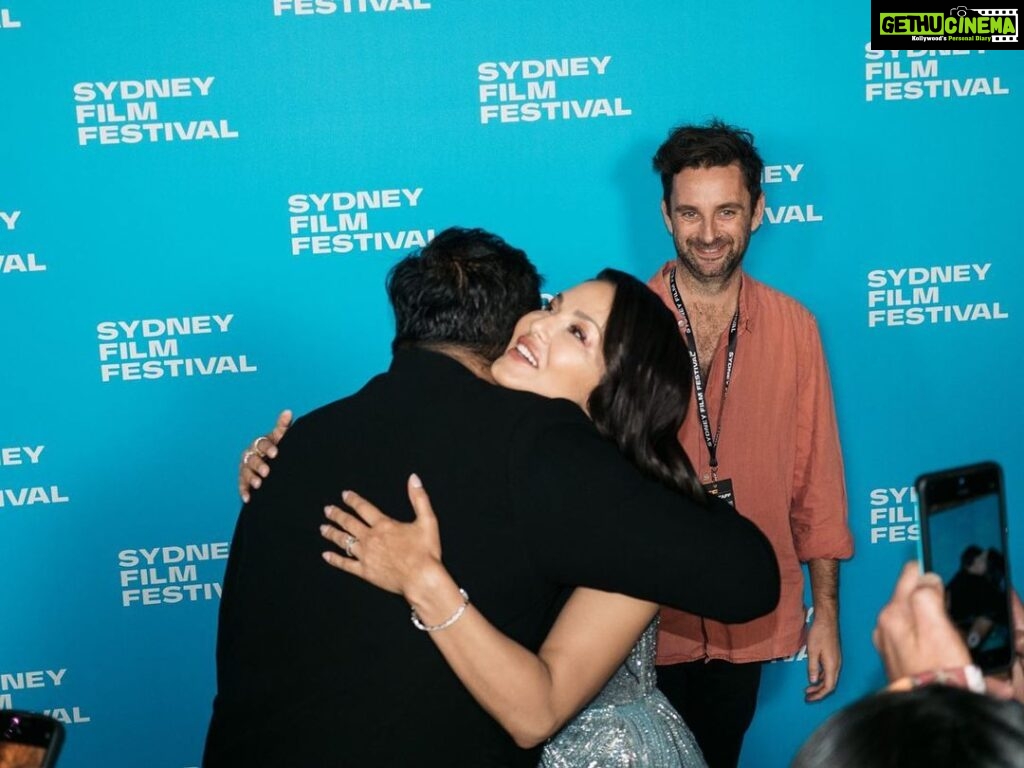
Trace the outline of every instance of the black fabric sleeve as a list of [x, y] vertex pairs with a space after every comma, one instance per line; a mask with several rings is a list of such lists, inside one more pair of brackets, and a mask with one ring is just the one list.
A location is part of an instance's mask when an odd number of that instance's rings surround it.
[[290, 559], [308, 569], [320, 565], [317, 527], [322, 516], [323, 503], [312, 481], [321, 446], [311, 435], [308, 423], [299, 418], [282, 440], [270, 474], [259, 489], [251, 492], [251, 501], [242, 507], [236, 525], [226, 569], [221, 600], [217, 647], [218, 675], [221, 690], [251, 691], [258, 681], [249, 677], [249, 669], [257, 664], [250, 655], [258, 644], [253, 641], [266, 627], [262, 618], [268, 610], [281, 610], [283, 622], [291, 605], [305, 597], [292, 597], [278, 584], [282, 558], [293, 555], [298, 540], [311, 543], [308, 553], [304, 550]]
[[[308, 526], [311, 520], [316, 520], [326, 502], [322, 489], [324, 468], [328, 458], [319, 429], [314, 429], [314, 423], [307, 415], [296, 420], [279, 443], [277, 457], [273, 459], [271, 473], [263, 480], [260, 489], [250, 491], [251, 501], [243, 507], [241, 516], [251, 518], [250, 525], [261, 526], [267, 519], [279, 526]], [[340, 503], [340, 490], [331, 503]]]
[[623, 593], [724, 622], [744, 622], [773, 611], [779, 599], [779, 570], [771, 544], [759, 529], [725, 503], [713, 498], [705, 505], [645, 477], [587, 423], [566, 419], [536, 431], [522, 429], [513, 447], [511, 482], [523, 499], [520, 512], [531, 557], [546, 576], [560, 583]]

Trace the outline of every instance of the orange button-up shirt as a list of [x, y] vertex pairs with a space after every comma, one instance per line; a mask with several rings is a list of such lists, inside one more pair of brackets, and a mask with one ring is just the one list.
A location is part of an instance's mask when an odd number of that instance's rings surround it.
[[[723, 413], [722, 396], [728, 331], [723, 333], [704, 384], [712, 434], [722, 419], [717, 454], [719, 480], [731, 479], [737, 510], [757, 524], [772, 543], [779, 562], [782, 594], [775, 612], [743, 624], [723, 624], [671, 609], [662, 609], [657, 664], [670, 664], [710, 658], [739, 662], [762, 661], [794, 654], [803, 644], [805, 617], [802, 563], [812, 559], [845, 559], [853, 554], [853, 544], [847, 521], [847, 504], [842, 459], [830, 382], [816, 321], [809, 311], [796, 301], [744, 274], [739, 297], [740, 321], [733, 372]], [[710, 480], [709, 456], [694, 396], [679, 437], [703, 483]], [[667, 263], [648, 283], [677, 317], [679, 315], [664, 279], [674, 262]]]

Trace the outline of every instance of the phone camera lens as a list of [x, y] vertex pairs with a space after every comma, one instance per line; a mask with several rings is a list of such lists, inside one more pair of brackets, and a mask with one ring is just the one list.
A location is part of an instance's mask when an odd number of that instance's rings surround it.
[[958, 483], [960, 487], [963, 487], [966, 483], [966, 478], [962, 476], [958, 478]]

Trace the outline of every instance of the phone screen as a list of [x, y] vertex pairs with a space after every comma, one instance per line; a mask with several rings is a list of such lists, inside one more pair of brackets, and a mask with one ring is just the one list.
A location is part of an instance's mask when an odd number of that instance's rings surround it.
[[917, 481], [922, 521], [922, 550], [925, 569], [937, 573], [945, 584], [947, 610], [970, 652], [974, 662], [986, 672], [1006, 668], [1012, 660], [1012, 633], [1008, 595], [1009, 586], [1006, 551], [1006, 529], [1000, 471], [996, 465], [984, 464], [924, 476]]
[[61, 744], [63, 731], [61, 724], [48, 717], [25, 712], [6, 711], [0, 713], [0, 768], [48, 768], [53, 765]]

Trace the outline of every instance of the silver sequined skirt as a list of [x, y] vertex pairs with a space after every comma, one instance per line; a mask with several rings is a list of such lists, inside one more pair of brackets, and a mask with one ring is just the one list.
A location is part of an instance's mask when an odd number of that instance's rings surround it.
[[692, 735], [682, 719], [660, 692], [655, 689], [629, 702], [602, 705], [598, 702], [585, 709], [548, 743], [543, 752], [540, 765], [544, 768], [706, 768], [706, 764]]

